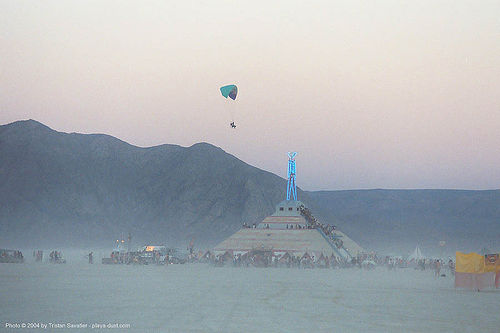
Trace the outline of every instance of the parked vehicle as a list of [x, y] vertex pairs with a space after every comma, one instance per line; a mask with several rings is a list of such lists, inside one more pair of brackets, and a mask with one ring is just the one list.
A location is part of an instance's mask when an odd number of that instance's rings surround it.
[[155, 245], [148, 245], [143, 247], [138, 250], [139, 255], [138, 258], [140, 264], [164, 264], [168, 257], [168, 250], [165, 246], [159, 245], [161, 246]]

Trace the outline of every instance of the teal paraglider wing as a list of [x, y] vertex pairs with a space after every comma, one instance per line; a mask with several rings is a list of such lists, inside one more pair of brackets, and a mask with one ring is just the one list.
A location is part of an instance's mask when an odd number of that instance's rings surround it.
[[237, 93], [238, 90], [236, 85], [227, 85], [220, 88], [221, 93], [225, 98], [229, 97], [234, 100], [236, 99]]

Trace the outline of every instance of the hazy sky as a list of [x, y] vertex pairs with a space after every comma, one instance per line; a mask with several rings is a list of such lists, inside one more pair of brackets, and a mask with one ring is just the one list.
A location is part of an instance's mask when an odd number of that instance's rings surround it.
[[[0, 1], [0, 124], [32, 117], [59, 131], [110, 134], [135, 145], [148, 146], [169, 143], [188, 146], [201, 141], [212, 143], [248, 163], [286, 177], [286, 151], [297, 151], [298, 185], [305, 189], [408, 188], [452, 188], [483, 189], [500, 188], [500, 1], [216, 1]], [[239, 96], [233, 103], [220, 95], [219, 86], [231, 83], [239, 85]], [[233, 131], [229, 126], [232, 112], [238, 128]]]

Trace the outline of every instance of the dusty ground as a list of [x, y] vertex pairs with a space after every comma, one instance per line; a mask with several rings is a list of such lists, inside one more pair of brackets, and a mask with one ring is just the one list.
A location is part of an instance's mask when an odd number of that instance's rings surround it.
[[[64, 326], [56, 331], [94, 331], [92, 324], [122, 324], [131, 328], [105, 329], [120, 332], [301, 332], [498, 332], [500, 327], [500, 291], [476, 292], [454, 290], [452, 277], [435, 278], [432, 273], [405, 269], [391, 272], [382, 267], [370, 272], [356, 269], [337, 270], [325, 269], [305, 270], [293, 269], [217, 268], [201, 264], [161, 266], [110, 266], [98, 264], [89, 265], [82, 262], [63, 265], [39, 264], [0, 264], [0, 330], [11, 332], [43, 330], [6, 328], [6, 324], [39, 323], [58, 323]], [[88, 328], [68, 328], [68, 324], [87, 324]]]

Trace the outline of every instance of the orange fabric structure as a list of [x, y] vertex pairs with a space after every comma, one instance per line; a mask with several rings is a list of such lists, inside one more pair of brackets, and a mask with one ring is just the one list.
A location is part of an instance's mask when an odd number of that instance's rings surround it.
[[488, 288], [498, 287], [498, 282], [495, 281], [495, 277], [500, 274], [500, 265], [499, 254], [492, 254], [482, 255], [475, 253], [471, 253], [467, 254], [459, 252], [456, 252], [456, 262], [455, 287], [461, 288], [476, 289], [478, 290]]

